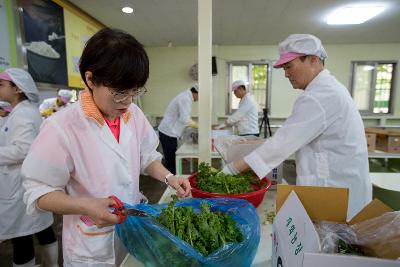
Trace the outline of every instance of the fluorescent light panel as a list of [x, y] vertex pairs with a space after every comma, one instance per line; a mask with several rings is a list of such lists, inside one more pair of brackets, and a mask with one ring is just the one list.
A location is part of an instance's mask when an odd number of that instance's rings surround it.
[[384, 9], [384, 6], [380, 5], [354, 5], [352, 6], [347, 6], [336, 10], [329, 15], [327, 19], [327, 24], [332, 25], [360, 24], [365, 22], [381, 13]]

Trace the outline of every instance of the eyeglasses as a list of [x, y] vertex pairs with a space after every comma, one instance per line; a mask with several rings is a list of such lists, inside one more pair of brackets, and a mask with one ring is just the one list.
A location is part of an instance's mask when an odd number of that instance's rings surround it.
[[128, 99], [133, 100], [131, 99], [139, 97], [143, 95], [147, 92], [147, 91], [146, 87], [137, 88], [128, 90], [126, 91], [134, 91], [131, 93], [121, 92], [117, 92], [107, 87], [109, 91], [113, 97], [114, 102], [119, 103], [126, 101]]

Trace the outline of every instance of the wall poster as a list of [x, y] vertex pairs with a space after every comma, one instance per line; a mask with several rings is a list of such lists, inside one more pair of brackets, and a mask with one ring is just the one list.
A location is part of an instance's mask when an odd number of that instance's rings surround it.
[[75, 13], [71, 10], [64, 7], [64, 13], [65, 27], [66, 39], [67, 59], [68, 81], [68, 85], [71, 87], [83, 87], [83, 84], [81, 82], [81, 76], [79, 70], [79, 61], [84, 47], [89, 38], [102, 28], [102, 26], [93, 22], [86, 18]]
[[64, 85], [68, 84], [67, 74], [66, 49], [64, 22], [64, 15], [63, 8], [57, 4], [49, 0], [20, 0], [19, 5], [22, 9], [22, 23], [23, 29], [22, 34], [27, 57], [28, 70], [36, 82]]

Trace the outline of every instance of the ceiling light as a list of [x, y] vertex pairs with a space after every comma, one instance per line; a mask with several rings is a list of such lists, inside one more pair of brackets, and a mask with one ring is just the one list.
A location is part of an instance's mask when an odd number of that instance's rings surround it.
[[363, 23], [379, 14], [384, 10], [384, 6], [378, 5], [356, 5], [354, 6], [347, 6], [336, 10], [329, 15], [327, 19], [327, 24], [334, 25], [357, 24]]
[[133, 8], [127, 6], [122, 8], [122, 12], [127, 13], [128, 14], [133, 13]]

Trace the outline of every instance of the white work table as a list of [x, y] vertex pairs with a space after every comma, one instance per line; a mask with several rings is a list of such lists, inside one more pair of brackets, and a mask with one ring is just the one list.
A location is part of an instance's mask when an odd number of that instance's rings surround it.
[[[198, 158], [199, 148], [198, 144], [194, 144], [184, 143], [177, 149], [175, 159], [176, 169], [177, 175], [182, 175], [182, 159], [188, 158], [191, 159]], [[211, 158], [216, 158], [221, 159], [221, 158], [220, 154], [216, 151], [212, 151], [211, 156]], [[190, 168], [192, 171], [192, 161], [190, 161]]]
[[393, 158], [400, 158], [400, 153], [388, 153], [383, 151], [375, 150], [373, 151], [369, 151], [368, 153], [368, 157], [371, 158], [386, 158], [384, 159]]
[[[184, 143], [177, 149], [176, 154], [175, 162], [176, 166], [176, 171], [178, 175], [182, 175], [182, 160], [185, 159], [191, 159], [198, 158], [199, 149], [198, 144], [194, 144]], [[374, 151], [369, 151], [368, 153], [368, 157], [371, 158], [382, 158], [386, 160], [390, 158], [400, 158], [400, 153], [389, 153], [381, 151], [376, 150]], [[212, 151], [211, 156], [211, 158], [216, 158], [221, 159], [221, 157], [217, 151]], [[294, 160], [296, 156], [292, 155], [287, 159], [291, 160]], [[191, 172], [193, 172], [192, 163], [192, 159], [190, 162], [190, 168]]]
[[[260, 219], [261, 230], [261, 234], [260, 241], [256, 255], [254, 261], [253, 259], [252, 267], [271, 267], [272, 245], [272, 239], [271, 235], [272, 231], [272, 224], [265, 224], [266, 217], [267, 211], [275, 211], [275, 201], [276, 191], [272, 190], [266, 192], [265, 196], [262, 203], [257, 209], [257, 213]], [[123, 262], [120, 267], [144, 267], [144, 265], [139, 261], [131, 255], [128, 255]], [[172, 201], [171, 196], [175, 192], [168, 187], [160, 199], [159, 203], [168, 203]]]
[[375, 172], [370, 172], [371, 181], [373, 185], [388, 190], [392, 190], [400, 192], [400, 173], [395, 173]]

